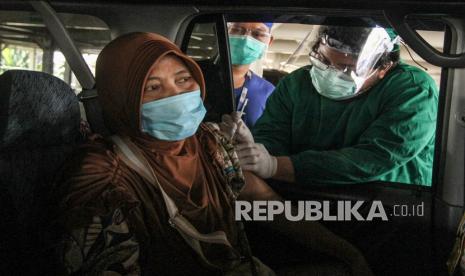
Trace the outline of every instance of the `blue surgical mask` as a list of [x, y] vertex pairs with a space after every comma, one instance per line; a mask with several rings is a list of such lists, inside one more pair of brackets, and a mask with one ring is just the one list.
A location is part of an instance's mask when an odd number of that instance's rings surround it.
[[354, 81], [348, 76], [343, 73], [333, 69], [322, 69], [312, 65], [310, 72], [312, 83], [319, 94], [328, 98], [335, 100], [341, 100], [350, 98], [357, 95], [356, 90], [356, 85]]
[[194, 91], [185, 93], [142, 104], [141, 113], [141, 117], [142, 131], [160, 140], [173, 141], [177, 141], [182, 140], [195, 134], [206, 113], [201, 96], [200, 89]]
[[231, 61], [233, 65], [241, 65], [250, 64], [262, 57], [264, 53], [267, 46], [266, 44], [254, 38], [247, 35], [229, 35], [229, 42], [231, 53]]

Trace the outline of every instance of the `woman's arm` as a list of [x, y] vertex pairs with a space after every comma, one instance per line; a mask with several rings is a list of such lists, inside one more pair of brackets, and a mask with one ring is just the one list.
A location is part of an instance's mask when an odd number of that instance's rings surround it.
[[[325, 254], [336, 258], [349, 265], [354, 275], [373, 275], [361, 252], [350, 243], [336, 235], [319, 223], [314, 221], [290, 221], [285, 218], [284, 214], [274, 216], [274, 221], [260, 222], [260, 224], [286, 236], [295, 241], [316, 252]], [[260, 200], [283, 200], [273, 189], [260, 178], [248, 171], [244, 172], [246, 183], [238, 199], [247, 201]], [[291, 213], [297, 213], [294, 209]]]
[[275, 175], [270, 178], [281, 181], [290, 182], [294, 182], [295, 180], [294, 165], [293, 167], [292, 161], [290, 157], [284, 156], [278, 156], [277, 159], [277, 169]]

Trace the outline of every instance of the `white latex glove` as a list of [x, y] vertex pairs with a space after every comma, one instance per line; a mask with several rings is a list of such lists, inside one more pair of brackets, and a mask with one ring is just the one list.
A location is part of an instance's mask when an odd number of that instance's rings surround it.
[[226, 114], [222, 116], [222, 122], [218, 125], [221, 131], [227, 138], [231, 139], [235, 143], [253, 143], [254, 141], [253, 137], [249, 129], [241, 118], [242, 113], [236, 111], [231, 113], [231, 115]]
[[242, 169], [254, 172], [257, 175], [264, 179], [270, 178], [275, 175], [277, 168], [277, 160], [275, 156], [270, 155], [266, 149], [263, 144], [256, 143], [252, 142], [253, 143], [243, 143], [236, 146], [236, 151], [238, 155], [240, 164]]

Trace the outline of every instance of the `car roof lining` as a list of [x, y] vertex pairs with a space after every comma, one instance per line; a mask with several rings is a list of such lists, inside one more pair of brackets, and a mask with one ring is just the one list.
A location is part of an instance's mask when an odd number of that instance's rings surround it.
[[[228, 13], [226, 17], [229, 22], [262, 22], [285, 23], [291, 23], [317, 25], [339, 25], [359, 27], [372, 27], [376, 26], [387, 27], [391, 27], [387, 20], [383, 17], [382, 13], [378, 14], [373, 13], [369, 16], [361, 14], [356, 16], [352, 15], [329, 15], [307, 14], [270, 14], [272, 13], [256, 15], [258, 14], [240, 13]], [[439, 19], [434, 19], [421, 15], [416, 16], [412, 15], [407, 20], [410, 26], [415, 30], [442, 31], [444, 30], [444, 22]], [[351, 20], [356, 18], [357, 20]]]

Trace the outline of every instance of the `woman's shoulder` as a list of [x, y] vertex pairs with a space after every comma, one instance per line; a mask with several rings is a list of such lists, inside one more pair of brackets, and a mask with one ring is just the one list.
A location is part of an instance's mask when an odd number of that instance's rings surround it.
[[103, 137], [99, 135], [92, 135], [81, 145], [79, 147], [76, 151], [73, 158], [68, 162], [69, 166], [67, 168], [70, 174], [77, 170], [83, 173], [91, 173], [96, 170], [100, 172], [107, 170], [113, 171], [115, 167], [119, 164], [118, 159], [115, 153], [113, 143]]
[[199, 129], [198, 134], [199, 141], [203, 149], [204, 150], [216, 160], [223, 158], [223, 156], [218, 154], [224, 153], [224, 149], [228, 150], [234, 147], [231, 142], [221, 131], [218, 124], [213, 122], [205, 122], [200, 125]]
[[63, 214], [76, 218], [85, 216], [88, 219], [96, 215], [101, 215], [106, 214], [122, 206], [126, 206], [122, 209], [128, 210], [137, 205], [137, 200], [128, 190], [124, 182], [129, 178], [124, 175], [131, 172], [126, 169], [115, 153], [112, 143], [100, 136], [94, 136], [89, 139], [83, 144], [79, 148], [74, 158], [65, 165], [63, 172], [56, 184], [55, 196], [56, 196]]
[[216, 151], [221, 149], [225, 149], [226, 151], [233, 150], [234, 147], [230, 139], [227, 138], [221, 131], [218, 124], [213, 122], [206, 122], [201, 124], [199, 129], [200, 131], [200, 141], [203, 147], [211, 148], [208, 150], [212, 150]]

